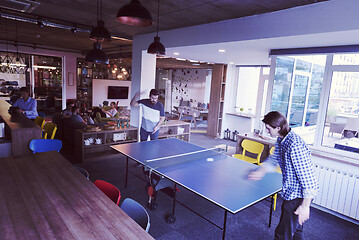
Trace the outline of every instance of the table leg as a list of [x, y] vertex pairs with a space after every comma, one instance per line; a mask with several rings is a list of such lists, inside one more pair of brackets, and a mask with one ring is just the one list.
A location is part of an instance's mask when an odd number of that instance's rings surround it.
[[227, 210], [225, 210], [224, 219], [224, 221], [222, 233], [222, 239], [224, 240], [225, 238], [226, 227], [227, 215]]
[[176, 194], [177, 190], [176, 183], [173, 188], [173, 205], [172, 214], [169, 215], [166, 220], [168, 224], [169, 223], [174, 223], [176, 220], [175, 215], [174, 217], [175, 213], [176, 199]]
[[125, 188], [127, 188], [128, 176], [128, 167], [129, 159], [130, 158], [126, 157], [126, 174], [125, 178], [126, 176], [125, 183]]
[[271, 201], [270, 210], [269, 223], [268, 227], [270, 228], [271, 226], [272, 214], [273, 208], [274, 196], [275, 194], [271, 196]]

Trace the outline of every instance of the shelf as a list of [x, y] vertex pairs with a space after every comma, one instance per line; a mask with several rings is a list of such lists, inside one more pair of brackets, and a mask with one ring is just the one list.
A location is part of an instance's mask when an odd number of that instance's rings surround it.
[[92, 153], [84, 154], [84, 158], [87, 159], [91, 159], [95, 158], [104, 157], [110, 156], [118, 154], [118, 152], [113, 152], [115, 151], [107, 150], [109, 151], [104, 151]]
[[160, 138], [165, 138], [171, 137], [182, 136], [191, 134], [189, 133], [183, 133], [181, 134], [167, 134], [159, 135]]
[[90, 148], [104, 146], [110, 145], [121, 144], [134, 142], [138, 142], [137, 141], [136, 139], [133, 139], [129, 140], [122, 140], [120, 141], [107, 143], [99, 144], [84, 145], [84, 147], [85, 149]]

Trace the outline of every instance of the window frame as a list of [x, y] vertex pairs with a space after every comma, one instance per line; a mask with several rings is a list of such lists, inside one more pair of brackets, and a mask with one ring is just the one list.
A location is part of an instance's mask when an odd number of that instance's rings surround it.
[[[331, 87], [333, 74], [335, 72], [359, 72], [359, 65], [333, 65], [334, 54], [341, 54], [339, 53], [306, 53], [300, 54], [299, 53], [295, 54], [271, 55], [271, 63], [268, 87], [266, 107], [266, 113], [270, 110], [272, 99], [274, 83], [276, 65], [277, 57], [280, 56], [310, 55], [326, 55], [326, 61], [323, 78], [322, 89], [319, 105], [316, 132], [315, 130], [313, 144], [309, 146], [313, 151], [320, 155], [322, 154], [326, 155], [327, 154], [345, 157], [358, 163], [358, 153], [336, 149], [332, 147], [324, 146], [322, 145], [322, 141], [324, 134], [325, 123], [329, 101]], [[292, 84], [294, 83], [293, 79], [295, 77], [297, 70], [293, 69]], [[290, 102], [291, 105], [291, 99]]]

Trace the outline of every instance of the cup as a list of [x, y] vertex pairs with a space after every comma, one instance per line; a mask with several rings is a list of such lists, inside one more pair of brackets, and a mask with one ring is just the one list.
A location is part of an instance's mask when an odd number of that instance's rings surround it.
[[94, 143], [94, 139], [91, 137], [86, 140], [89, 140], [90, 144], [93, 144]]
[[98, 138], [96, 139], [95, 140], [96, 145], [97, 144], [101, 144], [102, 143], [102, 139]]
[[84, 143], [86, 146], [90, 145], [90, 142], [87, 138], [85, 141], [84, 139]]

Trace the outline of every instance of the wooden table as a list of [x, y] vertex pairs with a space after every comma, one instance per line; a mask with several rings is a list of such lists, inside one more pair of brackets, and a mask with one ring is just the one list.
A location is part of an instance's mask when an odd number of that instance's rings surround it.
[[242, 134], [244, 133], [241, 133], [237, 134], [237, 142], [236, 153], [242, 153], [243, 149], [241, 146], [241, 141], [242, 143], [243, 139], [247, 139], [262, 143], [263, 145], [264, 143], [264, 148], [263, 152], [261, 156], [261, 162], [266, 159], [269, 155], [269, 151], [271, 147], [275, 145], [276, 141], [276, 140], [272, 138], [268, 139], [264, 139], [253, 133], [248, 133]]
[[28, 155], [32, 154], [29, 148], [29, 144], [32, 139], [36, 139], [41, 138], [41, 128], [32, 121], [22, 114], [17, 114], [9, 115], [8, 110], [11, 105], [4, 100], [0, 100], [0, 116], [5, 123], [5, 137], [10, 140], [11, 140], [12, 156], [17, 156]]
[[35, 240], [40, 239], [69, 240], [76, 239], [80, 240], [139, 239], [154, 239], [98, 189], [93, 183], [89, 181], [60, 154], [54, 151], [52, 152], [39, 153], [28, 156], [5, 158], [0, 158], [0, 239], [10, 240], [14, 239]]

